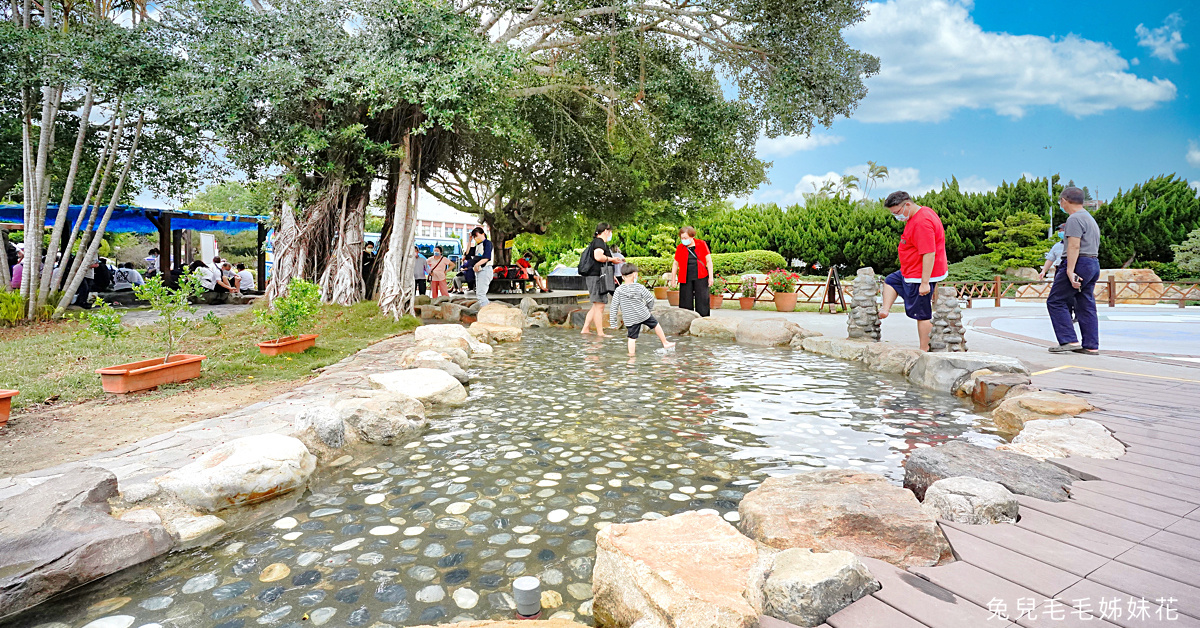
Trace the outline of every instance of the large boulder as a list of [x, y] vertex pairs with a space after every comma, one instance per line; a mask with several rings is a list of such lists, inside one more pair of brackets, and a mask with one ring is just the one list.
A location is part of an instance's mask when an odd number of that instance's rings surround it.
[[992, 413], [993, 422], [1002, 430], [1013, 432], [1019, 431], [1027, 422], [1042, 419], [1056, 419], [1079, 414], [1096, 409], [1093, 405], [1078, 396], [1050, 391], [1036, 391], [1014, 396], [1007, 397], [996, 406]]
[[758, 612], [746, 599], [745, 592], [758, 556], [756, 545], [715, 514], [685, 512], [658, 520], [607, 526], [596, 535], [597, 552], [593, 576], [594, 601], [593, 613], [600, 626], [637, 626], [641, 628], [748, 628], [757, 624]]
[[546, 328], [551, 326], [551, 323], [547, 314], [545, 311], [536, 311], [525, 319], [525, 326], [535, 328]]
[[736, 335], [739, 324], [737, 319], [730, 317], [701, 317], [691, 320], [688, 334], [695, 337], [702, 337], [717, 338], [731, 341], [736, 340]]
[[441, 312], [441, 318], [449, 323], [458, 323], [462, 322], [462, 317], [467, 308], [459, 304], [451, 302], [444, 302], [439, 305]]
[[429, 305], [418, 305], [414, 307], [418, 318], [426, 320], [442, 318], [442, 311], [439, 306]]
[[1156, 304], [1164, 296], [1164, 287], [1162, 281], [1153, 270], [1147, 269], [1101, 269], [1096, 283], [1095, 296], [1096, 302], [1108, 302], [1108, 279], [1111, 275], [1116, 283], [1116, 302], [1120, 304]]
[[175, 544], [172, 536], [160, 521], [122, 521], [112, 517], [108, 500], [118, 496], [116, 477], [109, 471], [94, 467], [83, 467], [49, 480], [18, 495], [0, 500], [0, 616], [5, 616], [35, 605], [62, 591], [68, 590], [166, 553]]
[[910, 381], [927, 388], [950, 394], [957, 390], [962, 381], [976, 371], [987, 369], [995, 373], [1006, 372], [1019, 373], [1028, 375], [1029, 371], [1021, 361], [1013, 357], [974, 352], [925, 352], [918, 357], [908, 374]]
[[742, 318], [736, 329], [736, 339], [738, 343], [762, 346], [781, 346], [788, 345], [796, 334], [797, 326], [783, 318]]
[[[452, 624], [426, 625], [415, 626], [411, 628], [529, 628], [530, 625], [527, 620], [472, 620]], [[551, 618], [539, 621], [534, 625], [538, 628], [588, 628], [583, 624], [564, 619], [555, 619]]]
[[[586, 320], [587, 313], [590, 309], [590, 305], [586, 308], [576, 308], [569, 313], [569, 326], [578, 329], [582, 329]], [[611, 329], [609, 318], [608, 307], [606, 304], [601, 309], [601, 327], [605, 329]], [[618, 320], [619, 325], [623, 325], [622, 321]], [[589, 328], [594, 333], [594, 328]]]
[[701, 317], [697, 312], [680, 308], [660, 305], [654, 308], [652, 314], [659, 322], [665, 334], [674, 336], [683, 335], [689, 331], [692, 321]]
[[929, 486], [941, 479], [966, 476], [999, 483], [1013, 493], [1050, 501], [1065, 501], [1068, 497], [1067, 488], [1075, 479], [1065, 471], [1054, 465], [1022, 454], [985, 448], [960, 441], [951, 441], [935, 447], [918, 449], [909, 456], [904, 465], [905, 471], [904, 486], [923, 499]]
[[449, 374], [465, 386], [470, 383], [470, 376], [466, 371], [456, 364], [448, 360], [439, 358], [440, 359], [428, 359], [416, 360], [412, 365], [413, 368], [429, 368], [442, 370]]
[[857, 600], [880, 589], [880, 584], [857, 557], [846, 551], [815, 553], [806, 548], [792, 548], [776, 554], [763, 586], [763, 614], [803, 627], [813, 627], [821, 625], [831, 616]]
[[577, 304], [552, 304], [547, 307], [547, 315], [551, 323], [557, 325], [561, 325], [566, 323], [574, 311], [581, 310]]
[[523, 297], [519, 304], [519, 309], [525, 317], [529, 317], [538, 312], [544, 312], [547, 310], [547, 306], [539, 304], [536, 300], [530, 297]]
[[446, 324], [423, 325], [414, 329], [414, 337], [418, 344], [422, 342], [436, 338], [461, 338], [467, 341], [471, 349], [471, 358], [489, 355], [493, 352], [489, 345], [477, 341], [467, 328], [459, 324], [448, 323]]
[[345, 425], [339, 412], [329, 405], [317, 403], [308, 405], [295, 415], [293, 422], [293, 436], [301, 440], [309, 451], [317, 453], [324, 457], [342, 448], [346, 442], [346, 434]]
[[[439, 347], [426, 346], [423, 344], [406, 349], [399, 361], [400, 367], [411, 368], [419, 366], [417, 362], [428, 360], [447, 360], [464, 369], [469, 368], [471, 364], [468, 353], [461, 349], [449, 346]], [[456, 342], [466, 342], [461, 339], [452, 339]]]
[[1125, 453], [1125, 447], [1100, 423], [1087, 419], [1071, 418], [1039, 419], [1028, 421], [1010, 444], [1002, 445], [998, 449], [1016, 452], [1044, 460], [1048, 458], [1064, 458], [1073, 456], [1103, 459], [1117, 459]]
[[907, 374], [923, 352], [917, 349], [893, 345], [885, 342], [865, 342], [861, 359], [871, 371], [884, 373]]
[[818, 551], [845, 550], [857, 555], [877, 558], [901, 567], [936, 565], [951, 558], [950, 547], [933, 519], [921, 507], [911, 492], [889, 483], [883, 476], [850, 470], [830, 469], [769, 478], [759, 487], [745, 496], [739, 504], [742, 531], [752, 538], [768, 546], [780, 549], [809, 548]]
[[[524, 320], [522, 318], [521, 325], [516, 327], [483, 322], [479, 321], [471, 324], [470, 330], [473, 334], [478, 330], [484, 330], [488, 333], [488, 337], [497, 342], [516, 342], [521, 340], [523, 334]], [[514, 308], [512, 311], [520, 312]]]
[[385, 390], [371, 390], [359, 395], [342, 398], [333, 405], [346, 425], [350, 427], [358, 439], [364, 442], [388, 445], [414, 436], [426, 425], [424, 406], [422, 402], [410, 396]]
[[825, 336], [807, 337], [801, 342], [801, 346], [804, 350], [821, 355], [847, 360], [861, 360], [868, 345], [875, 344], [867, 341]]
[[240, 438], [220, 445], [207, 452], [193, 462], [156, 479], [161, 486], [194, 508], [211, 512], [234, 506], [262, 501], [304, 486], [309, 477], [315, 471], [316, 459], [301, 441], [293, 437], [270, 433]]
[[411, 369], [372, 374], [368, 377], [374, 387], [401, 394], [417, 399], [427, 406], [438, 405], [452, 405], [464, 403], [468, 396], [465, 388], [457, 379], [440, 369], [416, 368]]
[[456, 349], [463, 352], [466, 357], [471, 357], [472, 348], [470, 342], [464, 337], [458, 337], [441, 336], [430, 338], [416, 343], [415, 348], [422, 349], [431, 349], [441, 351], [449, 349]]
[[526, 315], [521, 309], [497, 302], [493, 302], [481, 308], [477, 315], [477, 323], [522, 329]]
[[1017, 373], [994, 373], [990, 371], [986, 373], [978, 372], [972, 375], [974, 385], [970, 394], [975, 404], [984, 407], [992, 407], [1004, 399], [1014, 388], [1022, 386], [1030, 386], [1031, 380], [1028, 375]]
[[924, 495], [923, 508], [935, 518], [953, 522], [975, 525], [1005, 523], [1015, 523], [1018, 515], [1018, 503], [1014, 495], [1001, 484], [972, 477], [955, 477], [938, 480], [929, 486]]

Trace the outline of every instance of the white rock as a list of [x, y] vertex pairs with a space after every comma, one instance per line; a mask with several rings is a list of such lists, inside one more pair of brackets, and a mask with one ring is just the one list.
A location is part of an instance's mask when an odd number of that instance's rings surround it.
[[763, 614], [801, 626], [816, 626], [825, 622], [829, 617], [855, 601], [880, 589], [880, 585], [858, 558], [849, 552], [838, 550], [826, 553], [814, 553], [809, 549], [787, 549], [775, 555], [770, 572], [763, 586]]
[[1065, 458], [1071, 456], [1085, 457], [1101, 459], [1117, 459], [1125, 453], [1125, 447], [1111, 435], [1105, 427], [1096, 421], [1072, 417], [1059, 419], [1038, 419], [1027, 421], [1020, 432], [1009, 445], [1003, 445], [997, 448], [1025, 454], [1044, 460], [1048, 458]]
[[718, 338], [731, 341], [735, 340], [738, 327], [738, 319], [733, 317], [710, 317], [692, 319], [688, 332], [690, 336]]
[[464, 326], [457, 324], [438, 324], [436, 325], [424, 325], [417, 327], [414, 331], [414, 337], [418, 344], [424, 341], [440, 337], [462, 338], [468, 341], [472, 352], [471, 357], [478, 357], [490, 355], [492, 351], [490, 346], [479, 342]]
[[378, 388], [407, 395], [428, 404], [440, 404], [447, 405], [464, 403], [468, 396], [466, 390], [458, 380], [441, 370], [417, 368], [405, 370], [373, 374], [368, 377], [373, 385]]
[[341, 399], [335, 403], [334, 407], [344, 423], [352, 429], [357, 437], [364, 442], [389, 445], [417, 434], [426, 425], [424, 406], [420, 400], [404, 394], [388, 390], [375, 390], [368, 396], [358, 396]]
[[764, 346], [777, 346], [788, 345], [795, 334], [797, 326], [782, 318], [748, 318], [741, 320], [736, 330], [736, 339], [738, 343]]
[[942, 479], [935, 482], [926, 489], [922, 508], [933, 517], [948, 521], [972, 525], [1006, 523], [1016, 523], [1019, 505], [1014, 495], [1001, 484], [972, 477], [961, 476]]
[[477, 317], [477, 322], [492, 325], [507, 327], [522, 328], [524, 325], [526, 315], [521, 309], [509, 307], [503, 304], [497, 303], [490, 303], [479, 310]]
[[170, 520], [167, 524], [168, 529], [178, 536], [180, 542], [187, 542], [204, 536], [225, 526], [226, 522], [219, 517], [211, 515], [196, 517], [186, 517]]
[[478, 603], [479, 599], [479, 594], [470, 589], [464, 587], [454, 591], [452, 597], [456, 605], [462, 609], [470, 609], [475, 607]]
[[521, 340], [523, 333], [523, 325], [520, 327], [515, 327], [482, 322], [477, 321], [471, 324], [470, 331], [473, 333], [486, 332], [487, 337], [497, 342], [516, 342]]
[[1010, 372], [1029, 374], [1028, 369], [1019, 359], [1007, 356], [973, 352], [945, 352], [931, 353], [927, 352], [918, 357], [908, 374], [909, 380], [926, 388], [948, 393], [955, 391], [960, 383], [972, 373], [984, 369], [988, 369], [995, 373]]
[[203, 455], [195, 461], [157, 479], [163, 488], [173, 493], [186, 503], [196, 508], [212, 512], [232, 506], [257, 502], [294, 490], [304, 485], [315, 469], [316, 459], [300, 441], [292, 437], [276, 434], [263, 434], [241, 438], [218, 446]]
[[121, 520], [131, 522], [153, 524], [161, 524], [161, 517], [153, 510], [146, 508], [140, 508], [125, 512], [118, 518]]

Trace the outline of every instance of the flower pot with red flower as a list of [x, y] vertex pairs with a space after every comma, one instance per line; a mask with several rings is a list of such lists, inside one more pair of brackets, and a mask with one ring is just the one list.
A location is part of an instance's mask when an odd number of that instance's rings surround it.
[[800, 278], [798, 274], [781, 269], [770, 272], [767, 277], [767, 286], [772, 292], [777, 311], [784, 312], [791, 312], [795, 310], [798, 296], [795, 291]]

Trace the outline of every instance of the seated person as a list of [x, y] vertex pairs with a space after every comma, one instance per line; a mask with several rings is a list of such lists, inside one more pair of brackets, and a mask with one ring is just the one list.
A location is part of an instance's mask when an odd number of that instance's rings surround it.
[[198, 277], [201, 285], [205, 291], [228, 292], [227, 286], [222, 290], [218, 284], [217, 276], [209, 266], [197, 259], [189, 266], [190, 272]]
[[247, 269], [243, 263], [239, 263], [236, 265], [237, 275], [239, 279], [238, 284], [239, 289], [243, 291], [256, 291], [257, 289], [254, 273]]
[[531, 252], [526, 252], [523, 257], [519, 258], [515, 263], [519, 266], [526, 272], [527, 276], [533, 279], [536, 288], [542, 292], [549, 292], [545, 278], [539, 275], [532, 261], [533, 257]]
[[128, 291], [132, 290], [134, 286], [140, 286], [145, 283], [143, 278], [140, 273], [136, 270], [132, 262], [127, 262], [120, 267], [114, 272], [112, 289], [115, 291]]
[[221, 270], [219, 283], [223, 283], [231, 293], [240, 294], [240, 279], [238, 274], [233, 271], [233, 265], [225, 260], [220, 267]]

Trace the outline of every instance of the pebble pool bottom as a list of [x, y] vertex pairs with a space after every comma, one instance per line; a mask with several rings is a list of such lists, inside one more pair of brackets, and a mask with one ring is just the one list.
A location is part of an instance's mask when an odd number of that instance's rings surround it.
[[856, 364], [784, 348], [749, 347], [707, 339], [681, 338], [676, 352], [662, 353], [654, 336], [642, 338], [636, 360], [628, 363], [623, 335], [602, 342], [567, 330], [527, 330], [523, 342], [498, 346], [493, 358], [474, 361], [469, 401], [463, 406], [430, 414], [430, 428], [407, 444], [358, 450], [352, 463], [320, 470], [291, 513], [258, 522], [206, 548], [175, 553], [138, 568], [137, 578], [109, 578], [42, 605], [5, 625], [50, 628], [220, 628], [415, 625], [513, 616], [512, 580], [532, 574], [542, 579], [543, 616], [574, 618], [590, 625], [595, 534], [608, 525], [663, 517], [687, 510], [712, 510], [737, 525], [739, 500], [768, 476], [832, 467], [878, 472], [900, 483], [904, 456], [913, 449], [960, 437], [979, 444], [999, 443], [991, 424], [957, 399], [915, 387], [899, 376], [872, 373]]

